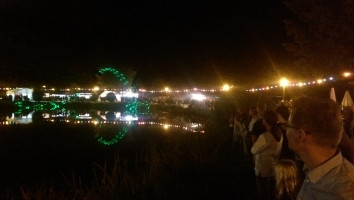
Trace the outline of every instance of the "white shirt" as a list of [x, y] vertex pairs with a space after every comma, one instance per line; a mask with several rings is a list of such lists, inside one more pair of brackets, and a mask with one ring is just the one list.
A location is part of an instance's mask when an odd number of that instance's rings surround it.
[[274, 170], [276, 162], [279, 158], [281, 150], [283, 140], [283, 136], [279, 142], [278, 143], [269, 131], [262, 133], [258, 138], [254, 144], [251, 149], [252, 154], [256, 155], [255, 156], [255, 172], [257, 176], [267, 177], [274, 176]]

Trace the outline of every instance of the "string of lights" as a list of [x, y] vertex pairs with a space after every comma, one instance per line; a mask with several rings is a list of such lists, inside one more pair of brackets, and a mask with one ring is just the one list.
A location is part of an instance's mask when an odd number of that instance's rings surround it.
[[[244, 91], [250, 92], [265, 91], [282, 87], [286, 86], [287, 87], [299, 87], [323, 84], [327, 82], [332, 82], [341, 78], [342, 77], [347, 78], [353, 75], [349, 72], [345, 72], [339, 77], [332, 76], [325, 78], [311, 80], [305, 81], [288, 81], [285, 86], [284, 83], [273, 84], [257, 87], [249, 88]], [[172, 89], [168, 87], [162, 88], [164, 89], [159, 89], [149, 90], [141, 88], [136, 91], [143, 93], [178, 93], [201, 92], [217, 92], [228, 91], [236, 87], [232, 85], [224, 84], [223, 86], [209, 89], [202, 88], [176, 89]], [[56, 91], [67, 92], [74, 91], [78, 92], [83, 91], [95, 92], [100, 91], [123, 91], [123, 88], [100, 88], [96, 86], [92, 88], [82, 88], [78, 87], [74, 88], [58, 88], [60, 89], [52, 88], [47, 88], [44, 84], [41, 88], [45, 91], [50, 92]], [[126, 84], [126, 80], [124, 76], [117, 71], [114, 71], [114, 69], [107, 68], [103, 68], [100, 73], [104, 73], [111, 72], [116, 75], [118, 79], [122, 81]], [[0, 90], [6, 91], [15, 89], [16, 88], [4, 87], [0, 88]]]
[[248, 89], [245, 91], [251, 92], [264, 91], [278, 88], [287, 87], [301, 87], [306, 86], [323, 84], [329, 81], [333, 81], [336, 80], [332, 77], [328, 77], [330, 78], [326, 78], [309, 81], [299, 82], [294, 82], [288, 83], [290, 82], [284, 82], [284, 80], [283, 79], [283, 83], [281, 83], [273, 85], [266, 86], [254, 88]]

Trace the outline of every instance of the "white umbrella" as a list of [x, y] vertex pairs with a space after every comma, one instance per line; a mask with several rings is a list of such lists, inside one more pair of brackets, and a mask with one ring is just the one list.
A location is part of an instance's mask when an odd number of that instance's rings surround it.
[[348, 90], [346, 91], [341, 104], [343, 106], [351, 106], [353, 105], [353, 101], [352, 98], [349, 93]]
[[330, 99], [331, 99], [336, 102], [336, 97], [334, 88], [332, 87], [330, 91]]

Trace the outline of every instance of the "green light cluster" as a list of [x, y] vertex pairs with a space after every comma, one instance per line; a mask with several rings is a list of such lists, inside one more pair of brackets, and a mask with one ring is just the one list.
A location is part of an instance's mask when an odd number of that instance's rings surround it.
[[150, 109], [150, 103], [149, 103], [145, 101], [139, 101], [136, 99], [135, 99], [131, 102], [127, 103], [125, 107], [128, 109], [127, 112], [129, 114], [133, 116], [137, 116], [139, 114], [144, 114], [149, 113]]
[[124, 138], [128, 131], [125, 127], [117, 133], [112, 139], [108, 140], [102, 137], [102, 136], [97, 139], [97, 141], [101, 144], [105, 145], [106, 146], [110, 146], [116, 143], [123, 138]]
[[60, 105], [54, 102], [50, 102], [51, 107], [50, 110], [55, 110], [60, 109]]
[[44, 104], [40, 103], [36, 104], [34, 104], [33, 109], [33, 110], [38, 111], [44, 110], [45, 107]]
[[[138, 111], [143, 110], [149, 113], [150, 108], [150, 104], [147, 102], [141, 102], [136, 99], [135, 99], [131, 102], [127, 103], [125, 107], [127, 108], [127, 109], [126, 113], [131, 115], [135, 117], [136, 116], [138, 115], [139, 114], [137, 113], [142, 114]], [[108, 140], [103, 137], [102, 136], [97, 138], [97, 141], [101, 144], [105, 145], [106, 146], [110, 146], [116, 143], [123, 138], [127, 134], [128, 130], [128, 129], [124, 127], [124, 128], [117, 133], [112, 139]], [[103, 127], [99, 127], [99, 129], [101, 128]]]
[[65, 103], [51, 102], [31, 102], [30, 104], [26, 103], [24, 104], [23, 102], [19, 101], [20, 102], [15, 102], [17, 109], [16, 113], [22, 113], [24, 109], [25, 110], [32, 110], [36, 111], [49, 110], [54, 111], [52, 110], [57, 110], [61, 109], [62, 110], [66, 110], [65, 107]]
[[24, 108], [23, 103], [24, 102], [15, 102], [15, 104], [17, 107], [16, 114], [22, 113]]
[[15, 114], [21, 114], [27, 110], [27, 111], [31, 109], [31, 105], [30, 102], [15, 101], [17, 102], [14, 103], [17, 108], [15, 112]]
[[128, 85], [128, 82], [125, 76], [117, 70], [113, 68], [107, 67], [105, 68], [101, 68], [99, 71], [100, 74], [105, 74], [103, 73], [109, 72], [113, 74], [121, 83], [123, 83], [124, 86]]
[[129, 110], [126, 111], [126, 113], [131, 115], [133, 116], [137, 116], [138, 112], [138, 105], [139, 107], [137, 99], [135, 99], [131, 102], [127, 103], [125, 107]]

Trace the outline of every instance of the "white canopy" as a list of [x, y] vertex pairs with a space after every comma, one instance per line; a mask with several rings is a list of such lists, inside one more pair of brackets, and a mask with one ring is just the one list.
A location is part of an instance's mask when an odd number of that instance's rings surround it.
[[336, 102], [336, 97], [334, 88], [332, 87], [330, 91], [330, 99], [331, 99]]
[[341, 104], [343, 106], [352, 106], [353, 104], [353, 102], [352, 97], [351, 97], [349, 92], [347, 91], [349, 90], [346, 91]]
[[[17, 89], [9, 90], [7, 91], [6, 94], [8, 96], [12, 95], [13, 97], [18, 96], [22, 96], [22, 97], [26, 96], [30, 99], [28, 100], [33, 100], [33, 89], [27, 88], [15, 88]], [[14, 101], [14, 98], [13, 99]]]

